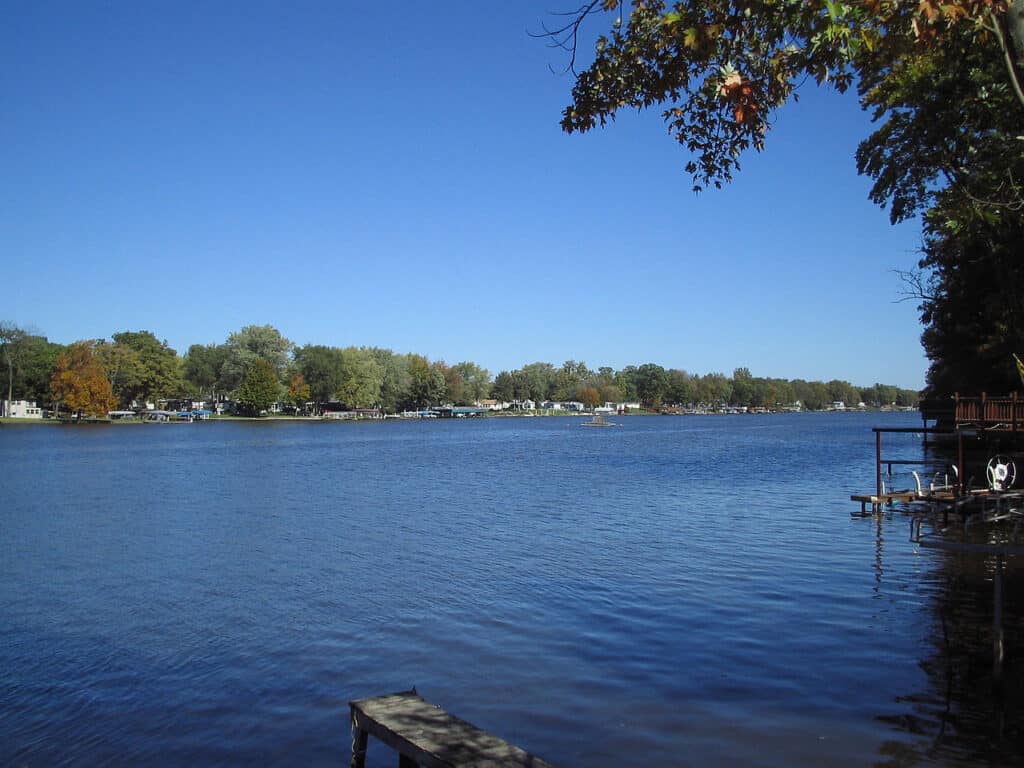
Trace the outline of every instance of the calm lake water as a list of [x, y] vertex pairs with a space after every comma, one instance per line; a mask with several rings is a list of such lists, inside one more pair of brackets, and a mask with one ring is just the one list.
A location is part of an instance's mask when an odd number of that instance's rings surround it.
[[[620, 418], [615, 429], [585, 429], [569, 418], [328, 424], [286, 422], [84, 427], [0, 426], [0, 763], [19, 765], [340, 765], [349, 760], [348, 700], [417, 687], [422, 696], [560, 766], [804, 766], [1019, 765], [1024, 763], [1021, 581], [1015, 568], [1006, 570], [1007, 681], [997, 694], [991, 680], [991, 562], [918, 548], [910, 543], [907, 517], [853, 518], [849, 494], [874, 488], [874, 441], [870, 426], [920, 425], [917, 414], [804, 414], [770, 416]], [[891, 438], [888, 455], [920, 456], [919, 437]], [[393, 766], [397, 757], [372, 739], [368, 764]]]

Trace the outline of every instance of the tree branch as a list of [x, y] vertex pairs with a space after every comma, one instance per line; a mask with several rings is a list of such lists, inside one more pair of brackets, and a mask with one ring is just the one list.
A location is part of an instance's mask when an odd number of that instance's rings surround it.
[[579, 30], [586, 18], [598, 10], [598, 6], [604, 6], [604, 0], [592, 0], [574, 11], [560, 12], [552, 12], [553, 16], [572, 17], [571, 21], [558, 29], [548, 29], [546, 25], [542, 23], [543, 32], [538, 34], [528, 32], [529, 37], [540, 38], [550, 38], [552, 47], [570, 52], [570, 60], [564, 71], [577, 75], [575, 68]]

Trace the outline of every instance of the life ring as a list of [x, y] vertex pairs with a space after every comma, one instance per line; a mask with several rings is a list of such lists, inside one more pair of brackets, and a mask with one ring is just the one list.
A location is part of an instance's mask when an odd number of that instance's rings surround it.
[[1016, 470], [1015, 465], [1012, 459], [1004, 455], [998, 455], [991, 458], [986, 467], [986, 476], [988, 480], [989, 486], [992, 490], [1001, 491], [1008, 490], [1013, 487], [1016, 477]]

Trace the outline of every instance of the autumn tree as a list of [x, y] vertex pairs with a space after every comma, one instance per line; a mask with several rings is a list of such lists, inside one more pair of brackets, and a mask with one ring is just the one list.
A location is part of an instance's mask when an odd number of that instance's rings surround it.
[[96, 341], [80, 341], [73, 344], [65, 351], [57, 355], [50, 386], [54, 398], [75, 414], [97, 417], [104, 417], [117, 406], [117, 401], [101, 360], [95, 351]]
[[581, 386], [577, 392], [577, 397], [584, 406], [591, 409], [597, 407], [603, 402], [599, 390], [592, 386]]
[[294, 373], [290, 378], [289, 385], [287, 391], [287, 399], [298, 409], [302, 409], [310, 399], [311, 393], [309, 386], [301, 373]]

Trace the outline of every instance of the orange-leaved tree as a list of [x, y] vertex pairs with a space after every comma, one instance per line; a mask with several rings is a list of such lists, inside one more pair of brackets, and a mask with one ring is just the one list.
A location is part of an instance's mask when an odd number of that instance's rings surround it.
[[78, 341], [57, 356], [54, 373], [51, 378], [50, 387], [54, 398], [76, 414], [84, 414], [89, 416], [104, 417], [108, 412], [116, 407], [117, 401], [101, 360], [95, 349], [95, 341]]

